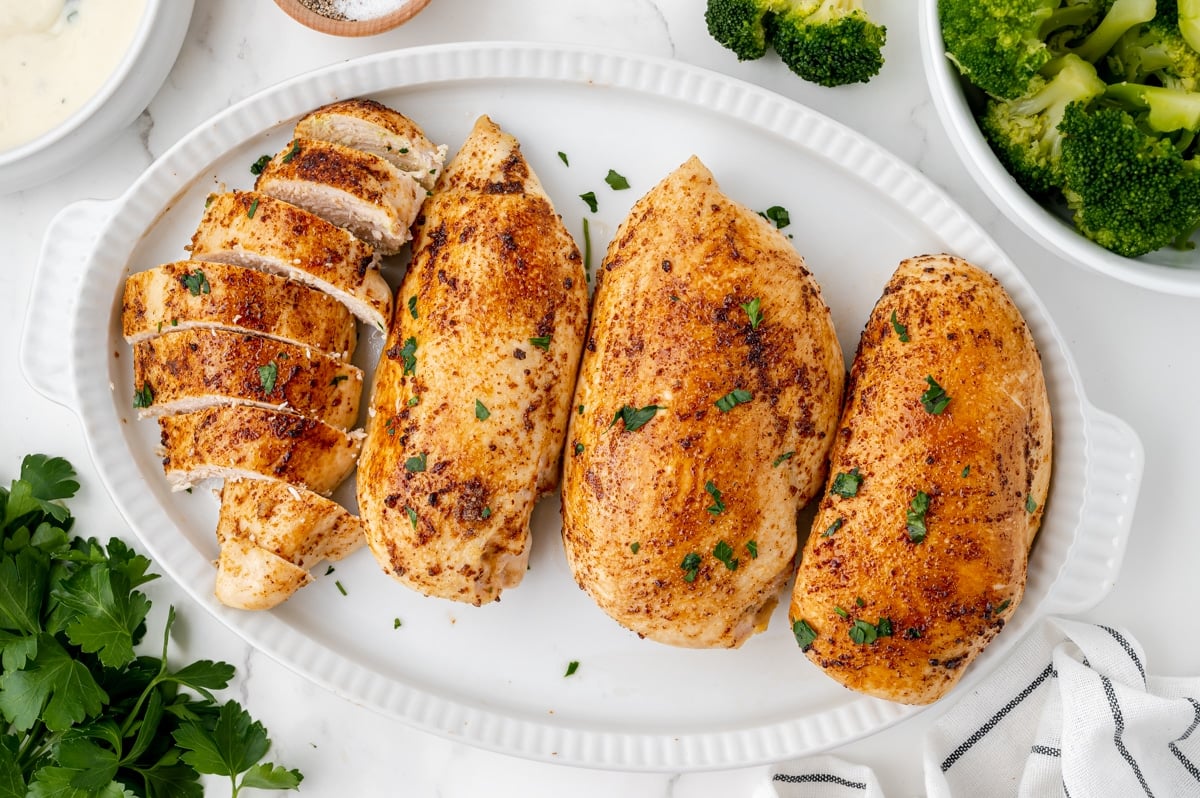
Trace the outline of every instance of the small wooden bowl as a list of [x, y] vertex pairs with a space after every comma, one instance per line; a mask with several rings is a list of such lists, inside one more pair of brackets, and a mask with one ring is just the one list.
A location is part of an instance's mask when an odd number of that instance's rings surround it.
[[430, 0], [396, 0], [402, 3], [396, 10], [373, 18], [358, 20], [339, 20], [325, 16], [313, 10], [300, 0], [275, 0], [276, 4], [287, 14], [295, 20], [316, 31], [332, 35], [351, 37], [375, 35], [392, 29], [406, 22], [424, 9]]

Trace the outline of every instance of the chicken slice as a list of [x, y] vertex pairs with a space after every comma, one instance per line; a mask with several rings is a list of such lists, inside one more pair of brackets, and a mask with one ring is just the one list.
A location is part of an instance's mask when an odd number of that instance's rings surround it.
[[[574, 381], [586, 329], [587, 307], [586, 280], [579, 252], [522, 156], [516, 141], [484, 116], [463, 148], [476, 162], [464, 163], [461, 153], [448, 169], [461, 172], [508, 170], [505, 193], [490, 192], [485, 188], [433, 194], [416, 229], [413, 261], [398, 294], [399, 304], [376, 375], [372, 414], [357, 481], [359, 506], [369, 545], [386, 572], [419, 592], [480, 605], [493, 600], [524, 577], [529, 550], [529, 521], [538, 496], [555, 489]], [[477, 146], [480, 138], [498, 142], [492, 149]]]
[[615, 234], [601, 268], [588, 343], [580, 368], [563, 477], [563, 541], [573, 576], [605, 612], [627, 628], [659, 642], [688, 647], [736, 647], [765, 626], [792, 569], [797, 546], [797, 512], [819, 488], [837, 419], [845, 364], [821, 290], [788, 239], [761, 216], [724, 196], [701, 161], [693, 157], [637, 202]]
[[332, 223], [348, 230], [384, 255], [395, 254], [410, 240], [409, 228], [416, 217], [427, 192], [417, 181], [380, 156], [325, 141], [296, 138], [267, 164], [256, 181], [255, 190], [300, 207]]
[[391, 291], [379, 270], [378, 260], [372, 247], [335, 225], [301, 208], [257, 192], [233, 192], [213, 196], [191, 242], [191, 254], [194, 259], [243, 266], [284, 276], [327, 293], [342, 303], [358, 318], [384, 332], [391, 317]]
[[294, 130], [295, 137], [325, 141], [368, 152], [386, 159], [399, 169], [409, 174], [427, 190], [431, 190], [445, 162], [446, 146], [433, 144], [417, 124], [402, 114], [373, 100], [361, 97], [329, 104], [311, 112], [298, 121]]
[[279, 604], [311, 580], [311, 569], [324, 560], [338, 561], [362, 546], [365, 541], [359, 520], [336, 503], [306, 490], [272, 480], [231, 480], [224, 484], [217, 530], [220, 553], [215, 591], [217, 598], [228, 606], [244, 609], [268, 609]]
[[192, 329], [158, 336], [134, 345], [134, 385], [136, 393], [149, 401], [139, 411], [139, 418], [185, 413], [221, 404], [246, 404], [289, 411], [316, 418], [342, 430], [352, 426], [357, 418], [363, 382], [363, 371], [337, 358], [307, 348], [255, 335], [225, 331]]
[[342, 304], [326, 294], [277, 275], [231, 265], [193, 261], [178, 261], [130, 275], [125, 284], [122, 308], [123, 335], [128, 343], [135, 344], [164, 333], [196, 329], [215, 329], [259, 334], [349, 359], [353, 355], [357, 342], [354, 318]]
[[345, 432], [317, 420], [292, 414], [249, 406], [224, 406], [159, 418], [164, 470], [173, 490], [184, 490], [207, 478], [274, 478], [327, 496], [354, 468], [363, 436], [362, 431]]

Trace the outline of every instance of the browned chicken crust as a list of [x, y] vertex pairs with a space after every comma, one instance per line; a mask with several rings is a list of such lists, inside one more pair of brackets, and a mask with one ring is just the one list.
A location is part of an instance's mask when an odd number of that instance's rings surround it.
[[[504, 172], [506, 191], [448, 190], [433, 194], [417, 227], [412, 264], [398, 294], [398, 309], [377, 371], [368, 434], [358, 472], [358, 501], [370, 547], [386, 572], [422, 593], [478, 604], [492, 601], [523, 578], [529, 551], [529, 520], [538, 496], [554, 491], [575, 376], [586, 327], [587, 298], [585, 276], [579, 252], [520, 153], [516, 140], [501, 132], [485, 116], [475, 130], [446, 174]], [[471, 148], [480, 135], [494, 143], [490, 149]]]
[[819, 489], [840, 403], [844, 362], [821, 290], [788, 240], [763, 218], [723, 195], [702, 163], [693, 157], [636, 203], [614, 237], [601, 269], [589, 335], [575, 398], [563, 477], [563, 541], [573, 576], [605, 612], [632, 631], [660, 642], [688, 647], [736, 647], [765, 626], [795, 562], [797, 510]]
[[[1028, 550], [1042, 517], [1051, 470], [1051, 418], [1040, 358], [1023, 318], [997, 279], [966, 262], [946, 254], [904, 260], [886, 287], [862, 334], [831, 459], [830, 480], [803, 553], [790, 611], [793, 622], [807, 624], [816, 635], [807, 651], [809, 658], [842, 684], [864, 693], [905, 703], [930, 703], [946, 693], [1019, 605], [1024, 589]], [[852, 497], [832, 493], [838, 476], [855, 470], [862, 480]], [[939, 414], [930, 413], [940, 405], [935, 382], [949, 399]], [[929, 497], [923, 514], [918, 493]], [[843, 479], [841, 494], [851, 492]]]
[[354, 318], [342, 304], [328, 295], [280, 276], [238, 266], [197, 261], [179, 261], [130, 275], [125, 284], [122, 311], [123, 336], [131, 344], [165, 333], [194, 328], [209, 328], [256, 333], [333, 354], [340, 354], [347, 360], [352, 356], [357, 342]]
[[137, 392], [154, 398], [151, 404], [139, 411], [139, 418], [192, 411], [208, 406], [224, 404], [249, 404], [300, 413], [345, 430], [357, 420], [363, 377], [361, 370], [341, 360], [311, 349], [255, 335], [214, 330], [186, 330], [165, 334], [134, 345], [134, 387]]
[[159, 417], [164, 470], [174, 490], [181, 490], [210, 477], [237, 478], [244, 477], [277, 479], [327, 496], [353, 469], [361, 444], [361, 433], [347, 433], [315, 419], [249, 406], [222, 406], [180, 415]]
[[383, 331], [391, 317], [391, 291], [379, 270], [378, 260], [371, 246], [331, 223], [298, 207], [257, 192], [234, 192], [212, 196], [191, 243], [192, 257], [199, 260], [231, 263], [279, 274], [326, 292], [343, 303], [355, 316]]

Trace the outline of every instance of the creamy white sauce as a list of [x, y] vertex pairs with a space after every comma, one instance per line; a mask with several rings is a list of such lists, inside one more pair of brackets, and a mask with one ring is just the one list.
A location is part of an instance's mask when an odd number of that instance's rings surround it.
[[147, 0], [0, 0], [0, 152], [27, 143], [64, 121], [93, 97], [119, 64], [130, 46]]

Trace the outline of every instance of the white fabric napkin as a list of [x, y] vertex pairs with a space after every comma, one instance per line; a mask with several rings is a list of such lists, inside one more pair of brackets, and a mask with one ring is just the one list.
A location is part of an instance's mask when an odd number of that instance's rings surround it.
[[[931, 798], [1200, 798], [1200, 678], [1166, 678], [1147, 674], [1142, 650], [1134, 638], [1123, 630], [1052, 617], [1036, 628], [997, 671], [961, 698], [928, 732], [924, 746], [925, 789]], [[885, 798], [871, 770], [825, 755], [782, 765], [772, 772], [772, 791], [780, 798]]]

